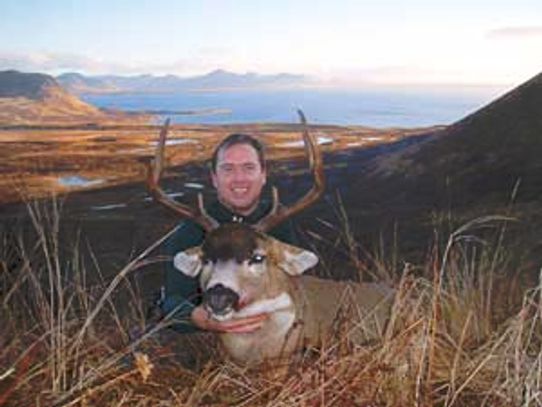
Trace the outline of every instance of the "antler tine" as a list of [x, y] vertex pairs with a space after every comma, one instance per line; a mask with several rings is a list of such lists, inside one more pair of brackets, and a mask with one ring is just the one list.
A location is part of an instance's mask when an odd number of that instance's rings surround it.
[[300, 118], [305, 148], [306, 153], [309, 159], [310, 168], [314, 176], [314, 183], [312, 187], [300, 200], [290, 207], [281, 206], [279, 201], [277, 188], [273, 186], [273, 206], [271, 212], [256, 225], [256, 229], [266, 232], [314, 203], [322, 196], [325, 189], [325, 177], [323, 165], [323, 160], [321, 152], [314, 137], [309, 131], [304, 113], [299, 108], [297, 112]]
[[168, 118], [165, 122], [160, 131], [158, 143], [154, 159], [151, 163], [147, 162], [147, 186], [151, 194], [156, 201], [171, 210], [176, 214], [193, 220], [202, 226], [206, 231], [210, 231], [218, 226], [218, 223], [211, 217], [207, 213], [204, 208], [202, 195], [198, 193], [198, 209], [196, 210], [188, 206], [175, 201], [167, 195], [159, 185], [159, 181], [162, 175], [164, 156], [164, 152], [167, 134], [169, 129], [170, 119]]

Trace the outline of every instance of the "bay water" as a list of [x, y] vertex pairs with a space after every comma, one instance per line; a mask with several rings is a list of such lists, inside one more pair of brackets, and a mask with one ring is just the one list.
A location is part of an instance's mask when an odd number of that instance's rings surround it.
[[164, 116], [172, 117], [173, 123], [202, 124], [263, 123], [284, 123], [297, 122], [296, 109], [302, 108], [308, 121], [317, 124], [358, 125], [381, 128], [390, 127], [412, 127], [451, 124], [474, 112], [497, 97], [503, 90], [495, 87], [488, 88], [436, 90], [432, 89], [399, 89], [373, 90], [325, 89], [258, 90], [201, 91], [177, 93], [146, 94], [142, 93], [104, 94], [90, 94], [81, 96], [84, 100], [99, 107], [132, 111], [145, 111], [162, 112]]

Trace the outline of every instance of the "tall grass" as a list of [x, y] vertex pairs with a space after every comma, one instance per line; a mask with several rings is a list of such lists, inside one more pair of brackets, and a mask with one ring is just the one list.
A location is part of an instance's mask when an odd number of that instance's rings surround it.
[[[128, 332], [133, 325], [145, 328], [141, 310], [145, 308], [128, 278], [144, 265], [155, 260], [153, 251], [163, 239], [157, 241], [132, 259], [109, 280], [94, 278], [100, 273], [91, 251], [82, 249], [77, 238], [65, 249], [60, 237], [61, 205], [54, 201], [49, 208], [31, 203], [28, 208], [34, 233], [31, 241], [16, 233], [4, 231], [2, 238], [2, 303], [0, 345], [0, 405], [96, 405], [187, 406], [198, 405], [293, 406], [542, 406], [542, 323], [542, 270], [540, 281], [525, 291], [514, 277], [520, 266], [512, 261], [514, 253], [507, 251], [501, 236], [509, 218], [498, 216], [478, 218], [455, 229], [441, 247], [435, 244], [424, 264], [405, 264], [398, 270], [399, 260], [380, 254], [362, 258], [344, 212], [339, 244], [363, 276], [393, 284], [396, 293], [389, 321], [380, 338], [363, 346], [348, 343], [347, 332], [362, 321], [338, 320], [336, 336], [318, 349], [311, 349], [289, 360], [273, 361], [257, 368], [247, 369], [224, 360], [211, 336], [176, 335], [165, 329], [171, 319], [167, 317], [144, 334], [135, 337]], [[117, 299], [122, 290], [131, 294], [128, 299], [136, 311], [127, 315], [118, 313]]]
[[109, 282], [104, 279], [98, 265], [92, 271], [86, 269], [94, 260], [92, 250], [84, 254], [78, 238], [71, 242], [61, 242], [60, 233], [61, 205], [55, 198], [48, 203], [28, 203], [27, 208], [32, 230], [24, 235], [6, 228], [2, 234], [3, 250], [2, 275], [2, 310], [0, 322], [4, 328], [0, 337], [2, 348], [0, 392], [0, 406], [21, 389], [27, 398], [22, 404], [48, 404], [62, 401], [122, 367], [119, 361], [133, 350], [134, 343], [130, 341], [128, 330], [130, 325], [145, 322], [133, 320], [134, 315], [119, 315], [115, 297], [122, 288], [124, 301], [132, 302], [131, 309], [140, 310], [144, 308], [139, 297], [135, 295], [127, 299], [125, 293], [135, 293], [127, 276], [150, 261], [149, 254], [161, 241], [156, 242], [129, 262]]

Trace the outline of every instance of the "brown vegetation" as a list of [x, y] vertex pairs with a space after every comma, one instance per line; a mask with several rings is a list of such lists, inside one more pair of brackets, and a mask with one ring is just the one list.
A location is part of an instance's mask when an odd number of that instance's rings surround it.
[[[84, 129], [79, 126], [45, 129], [22, 129], [0, 130], [0, 204], [19, 200], [24, 197], [28, 199], [46, 196], [52, 191], [63, 193], [75, 190], [106, 187], [131, 182], [143, 182], [145, 178], [145, 167], [142, 161], [153, 155], [159, 127], [155, 126], [103, 126], [98, 129]], [[168, 147], [168, 165], [175, 166], [208, 159], [218, 140], [231, 132], [242, 131], [261, 137], [268, 148], [271, 160], [303, 155], [302, 145], [294, 145], [299, 142], [299, 130], [297, 126], [286, 125], [201, 126], [177, 125], [171, 128], [170, 141], [172, 145]], [[312, 126], [312, 132], [333, 142], [323, 146], [325, 151], [334, 151], [351, 148], [372, 146], [393, 141], [424, 130], [380, 130], [351, 127]], [[89, 181], [89, 185], [61, 185], [59, 178], [77, 176]]]
[[[66, 406], [145, 405], [328, 406], [541, 406], [539, 366], [542, 361], [540, 303], [541, 287], [537, 286], [523, 295], [516, 279], [510, 279], [509, 254], [499, 243], [508, 218], [490, 217], [476, 219], [453, 232], [442, 249], [436, 247], [425, 264], [406, 264], [399, 274], [395, 264], [376, 262], [366, 265], [377, 277], [392, 278], [397, 294], [390, 321], [384, 334], [373, 342], [353, 347], [344, 340], [349, 329], [363, 321], [338, 319], [333, 337], [322, 349], [311, 349], [288, 362], [279, 360], [256, 369], [241, 368], [223, 359], [212, 339], [171, 333], [167, 331], [168, 318], [143, 335], [133, 335], [134, 326], [145, 327], [143, 307], [132, 277], [146, 263], [160, 260], [153, 253], [159, 239], [123, 266], [112, 280], [90, 284], [89, 272], [80, 260], [85, 254], [83, 248], [74, 252], [71, 259], [59, 259], [58, 208], [54, 205], [48, 209], [35, 204], [28, 207], [39, 242], [26, 247], [21, 239], [8, 257], [9, 240], [4, 237], [2, 261], [2, 345], [0, 355], [0, 405], [49, 405]], [[121, 314], [119, 306], [128, 299], [130, 312]]]

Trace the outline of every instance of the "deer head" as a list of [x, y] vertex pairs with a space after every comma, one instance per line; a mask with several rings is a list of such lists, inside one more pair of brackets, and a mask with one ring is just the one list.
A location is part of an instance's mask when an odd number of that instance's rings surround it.
[[197, 247], [178, 253], [174, 259], [175, 267], [185, 274], [194, 277], [199, 276], [200, 283], [204, 296], [203, 302], [210, 314], [217, 320], [224, 320], [236, 316], [247, 316], [258, 313], [275, 311], [290, 306], [289, 298], [283, 295], [286, 280], [290, 277], [299, 275], [317, 264], [319, 258], [311, 252], [279, 241], [244, 224], [233, 223], [224, 225], [210, 232], [202, 246]]

